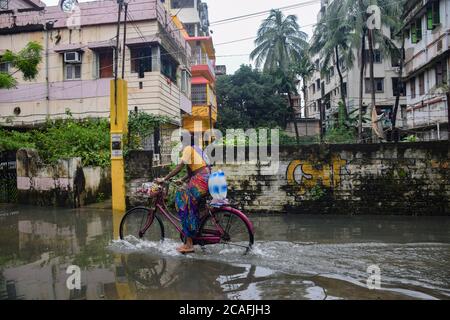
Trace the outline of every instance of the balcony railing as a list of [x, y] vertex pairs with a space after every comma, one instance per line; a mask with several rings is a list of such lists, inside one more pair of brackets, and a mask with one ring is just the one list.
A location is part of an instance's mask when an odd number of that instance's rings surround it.
[[196, 52], [191, 58], [191, 66], [202, 65], [208, 65], [209, 70], [211, 73], [211, 74], [215, 76], [215, 68], [214, 63], [206, 54]]

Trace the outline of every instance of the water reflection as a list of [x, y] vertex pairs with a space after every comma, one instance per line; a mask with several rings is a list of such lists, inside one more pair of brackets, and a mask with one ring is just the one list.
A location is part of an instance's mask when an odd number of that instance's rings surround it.
[[[0, 299], [285, 299], [396, 298], [450, 298], [450, 275], [448, 267], [450, 260], [450, 218], [350, 217], [254, 216], [257, 243], [253, 254], [245, 257], [209, 247], [191, 256], [179, 256], [175, 250], [179, 240], [167, 240], [163, 244], [114, 242], [113, 228], [119, 219], [112, 219], [110, 210], [89, 208], [66, 210], [44, 208], [0, 206], [0, 212], [18, 212], [13, 215], [0, 215]], [[363, 286], [366, 268], [369, 263], [378, 263], [382, 266], [385, 291], [371, 292]], [[66, 284], [67, 277], [66, 270], [71, 264], [81, 267], [81, 290], [68, 290]], [[168, 232], [176, 239], [176, 233]]]

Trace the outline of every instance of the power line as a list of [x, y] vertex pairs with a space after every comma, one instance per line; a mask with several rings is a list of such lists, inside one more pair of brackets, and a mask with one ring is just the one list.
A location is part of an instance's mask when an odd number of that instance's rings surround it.
[[263, 15], [269, 13], [273, 10], [285, 10], [294, 9], [305, 6], [321, 2], [321, 0], [314, 0], [310, 1], [302, 2], [291, 5], [286, 6], [258, 12], [248, 14], [229, 18], [224, 19], [215, 21], [210, 23], [211, 27], [213, 25], [223, 24], [229, 22], [234, 22]]

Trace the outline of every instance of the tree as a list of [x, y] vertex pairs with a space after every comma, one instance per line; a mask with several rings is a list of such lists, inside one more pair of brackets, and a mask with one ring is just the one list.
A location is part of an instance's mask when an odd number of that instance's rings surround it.
[[[398, 1], [394, 2], [386, 0], [346, 0], [343, 5], [347, 14], [347, 18], [353, 26], [354, 42], [355, 48], [359, 51], [360, 71], [359, 114], [359, 139], [362, 140], [362, 109], [363, 97], [364, 71], [368, 61], [370, 69], [370, 84], [371, 88], [375, 88], [374, 67], [374, 44], [378, 44], [378, 49], [382, 52], [384, 56], [389, 57], [395, 56], [399, 54], [400, 50], [393, 40], [393, 35], [387, 36], [384, 31], [389, 28], [395, 32], [400, 29], [402, 22], [400, 18], [403, 6], [405, 1]], [[371, 5], [377, 5], [380, 10], [382, 27], [381, 29], [369, 29], [367, 25], [369, 16], [366, 9]], [[371, 98], [372, 112], [376, 104], [376, 99], [375, 90], [371, 90]], [[369, 61], [366, 60], [366, 39], [369, 47]]]
[[292, 76], [291, 67], [294, 63], [300, 61], [307, 48], [307, 34], [301, 31], [295, 15], [290, 15], [286, 17], [281, 11], [272, 9], [269, 15], [262, 23], [258, 30], [255, 42], [256, 47], [251, 53], [250, 58], [255, 61], [257, 69], [263, 65], [263, 70], [274, 75], [280, 88], [284, 88], [288, 98], [289, 105], [294, 123], [297, 141], [300, 142], [295, 110], [293, 106], [292, 94], [296, 92], [295, 83], [295, 77]]
[[348, 113], [345, 95], [345, 91], [342, 66], [349, 68], [353, 65], [354, 56], [353, 52], [354, 36], [352, 33], [353, 27], [349, 19], [345, 18], [348, 14], [344, 5], [339, 1], [334, 1], [329, 6], [326, 13], [319, 22], [314, 32], [310, 51], [312, 55], [320, 54], [321, 58], [321, 73], [324, 74], [328, 72], [330, 65], [336, 64], [337, 71], [339, 76], [340, 84], [340, 93], [343, 106], [344, 116], [347, 121]]
[[288, 109], [284, 98], [278, 94], [278, 88], [273, 77], [269, 74], [264, 73], [243, 64], [233, 75], [226, 75], [218, 78], [216, 88], [218, 104], [220, 109], [217, 126], [220, 130], [239, 128], [276, 127], [281, 127], [285, 125]]
[[0, 63], [7, 63], [11, 65], [13, 69], [15, 69], [12, 73], [6, 72], [0, 72], [0, 89], [10, 89], [16, 87], [17, 81], [13, 76], [18, 72], [22, 72], [24, 80], [29, 81], [35, 79], [38, 73], [38, 66], [42, 59], [42, 55], [41, 55], [43, 48], [39, 43], [35, 42], [29, 42], [26, 47], [17, 53], [12, 52], [11, 50], [7, 50], [0, 59]]
[[[293, 70], [293, 71], [297, 76], [301, 78], [302, 82], [302, 90], [305, 103], [307, 99], [307, 82], [311, 77], [312, 76], [314, 71], [315, 71], [315, 67], [313, 63], [311, 61], [310, 56], [305, 54], [300, 61], [299, 61], [292, 66]], [[308, 117], [308, 112], [306, 107], [305, 110], [305, 117]]]
[[285, 17], [281, 11], [272, 9], [268, 17], [262, 23], [258, 30], [255, 42], [256, 48], [250, 53], [250, 58], [255, 61], [257, 69], [263, 65], [264, 72], [273, 72], [279, 69], [286, 72], [290, 67], [293, 61], [300, 61], [307, 45], [307, 34], [301, 31], [295, 15], [290, 15]]

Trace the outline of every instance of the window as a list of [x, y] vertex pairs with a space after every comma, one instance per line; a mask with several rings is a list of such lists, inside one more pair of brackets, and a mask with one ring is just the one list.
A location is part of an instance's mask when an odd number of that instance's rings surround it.
[[414, 44], [420, 42], [422, 39], [422, 26], [421, 19], [417, 19], [411, 26], [411, 42]]
[[181, 91], [186, 94], [189, 98], [190, 96], [190, 87], [191, 79], [190, 75], [187, 70], [182, 70], [181, 73]]
[[403, 52], [399, 51], [395, 51], [391, 53], [391, 66], [394, 67], [400, 67], [401, 61], [404, 56]]
[[[384, 78], [376, 78], [374, 79], [375, 85], [375, 93], [383, 93], [384, 91]], [[368, 93], [372, 93], [372, 89], [371, 80], [368, 78], [366, 78], [365, 81], [365, 92]]]
[[206, 85], [192, 85], [192, 104], [195, 105], [203, 105], [207, 104], [207, 94]]
[[415, 77], [413, 77], [410, 81], [411, 98], [414, 99], [416, 96], [416, 90]]
[[183, 25], [185, 26], [184, 27], [186, 31], [190, 37], [195, 37], [196, 35], [196, 24], [192, 23], [187, 23]]
[[330, 71], [330, 76], [333, 77], [335, 73], [334, 70], [334, 66], [330, 67], [329, 73]]
[[8, 62], [1, 62], [2, 57], [0, 55], [0, 72], [9, 73], [10, 71], [11, 64]]
[[315, 66], [316, 70], [319, 70], [320, 68], [320, 62], [318, 58], [315, 62]]
[[134, 47], [130, 48], [131, 62], [131, 71], [132, 73], [136, 73], [151, 72], [152, 70], [152, 51], [150, 46], [146, 46], [144, 47]]
[[171, 3], [172, 10], [173, 9], [190, 8], [194, 8], [194, 0], [172, 0]]
[[177, 79], [177, 71], [178, 65], [176, 61], [167, 53], [167, 51], [162, 48], [161, 49], [161, 73], [176, 83]]
[[80, 80], [81, 78], [81, 63], [65, 63], [65, 80]]
[[427, 13], [426, 15], [427, 21], [427, 30], [432, 30], [436, 28], [440, 23], [439, 1], [435, 1], [437, 2], [433, 2], [427, 9]]
[[419, 95], [424, 95], [425, 93], [425, 74], [423, 73], [419, 75]]
[[0, 0], [0, 10], [8, 10], [8, 6], [9, 8], [8, 4], [9, 0]]
[[392, 78], [393, 96], [396, 97], [399, 89], [400, 91], [400, 96], [406, 96], [406, 89], [402, 82], [400, 80], [400, 83], [398, 78]]
[[312, 90], [312, 94], [315, 94], [316, 90], [315, 88], [315, 84], [312, 84], [311, 88]]
[[346, 98], [347, 96], [347, 84], [345, 81], [343, 84], [343, 94]]
[[447, 83], [447, 64], [446, 60], [444, 60], [438, 62], [435, 67], [436, 79], [436, 85], [448, 84]]
[[[382, 54], [380, 50], [378, 49], [374, 49], [373, 51], [374, 57], [373, 55], [374, 60], [374, 64], [375, 63], [379, 64], [382, 63]], [[370, 50], [366, 50], [366, 58], [365, 58], [367, 63], [370, 63]]]
[[97, 62], [98, 72], [97, 74], [99, 78], [111, 78], [114, 76], [113, 61], [113, 49], [103, 49], [105, 50], [98, 51], [97, 54]]
[[320, 79], [317, 79], [316, 82], [317, 91], [318, 90], [322, 87], [321, 86]]

